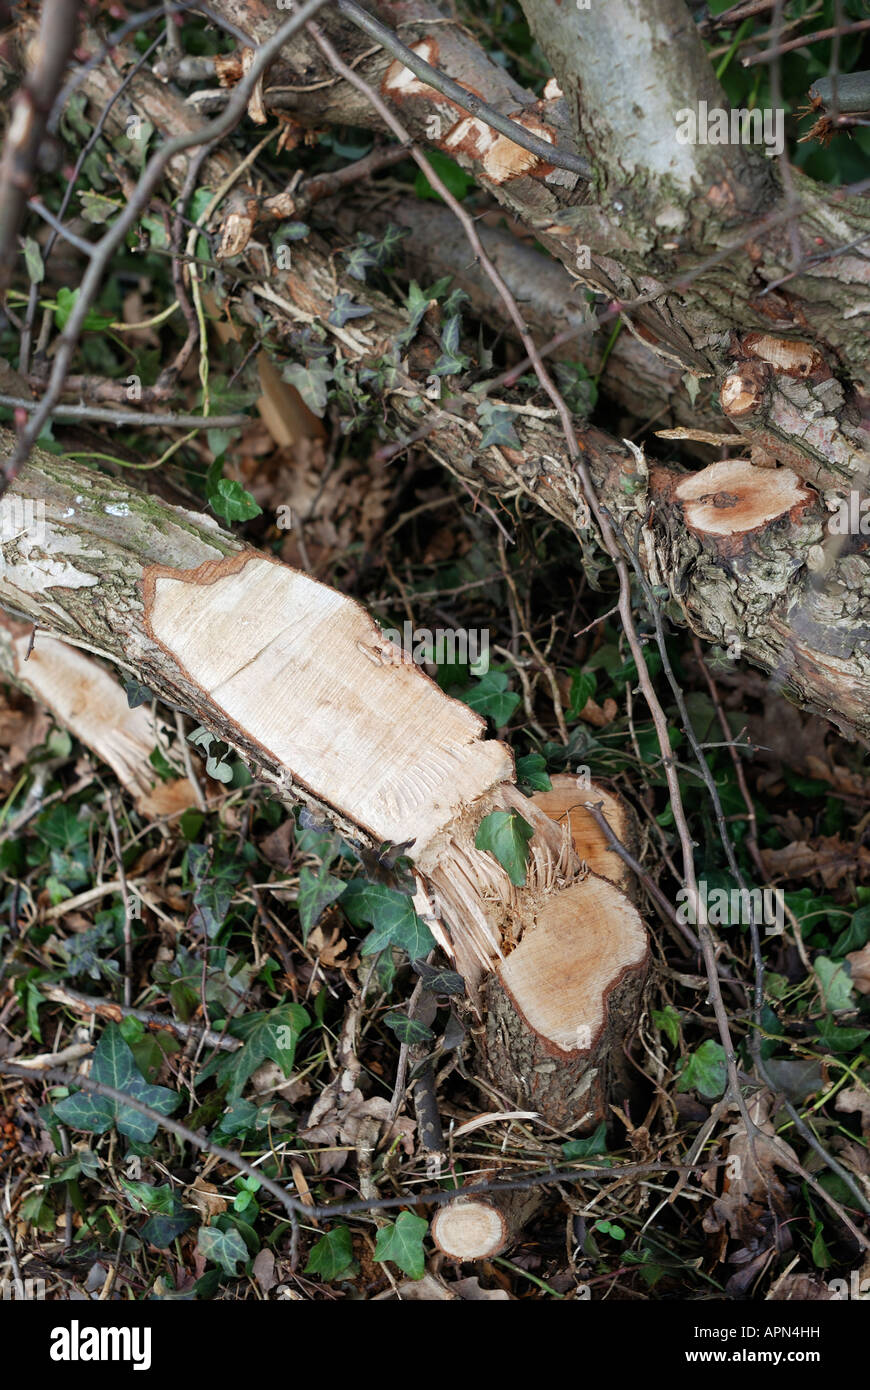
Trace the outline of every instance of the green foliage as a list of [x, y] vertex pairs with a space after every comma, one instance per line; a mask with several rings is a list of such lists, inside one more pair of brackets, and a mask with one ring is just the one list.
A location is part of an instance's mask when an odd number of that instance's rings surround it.
[[285, 1003], [271, 1009], [248, 1013], [231, 1021], [228, 1030], [230, 1035], [242, 1041], [243, 1045], [238, 1051], [217, 1053], [199, 1072], [200, 1083], [213, 1075], [220, 1084], [227, 1087], [227, 1099], [231, 1103], [238, 1099], [246, 1081], [263, 1062], [271, 1060], [279, 1065], [285, 1077], [289, 1077], [292, 1071], [298, 1039], [310, 1023], [310, 1016], [302, 1006], [294, 1003]]
[[324, 358], [314, 358], [306, 364], [296, 362], [285, 364], [281, 373], [284, 380], [297, 389], [306, 405], [318, 418], [323, 416], [327, 405], [329, 385], [333, 378], [333, 370]]
[[194, 843], [188, 847], [186, 859], [187, 871], [194, 887], [193, 908], [190, 924], [194, 929], [204, 932], [210, 940], [216, 937], [226, 921], [236, 888], [244, 876], [250, 857], [250, 846], [245, 847], [249, 853], [238, 857], [224, 854], [205, 845]]
[[212, 465], [206, 477], [206, 493], [209, 504], [217, 516], [229, 523], [249, 520], [261, 513], [261, 509], [250, 494], [236, 480], [223, 477], [223, 459], [220, 455]]
[[[564, 1159], [569, 1160], [584, 1159], [606, 1155], [607, 1146], [606, 1141], [606, 1125], [603, 1121], [597, 1127], [593, 1134], [583, 1138], [568, 1141], [562, 1144], [561, 1151]], [[609, 1166], [610, 1160], [606, 1159], [602, 1166]]]
[[[473, 178], [451, 159], [437, 150], [428, 150], [425, 154], [426, 160], [451, 194], [459, 201], [463, 201], [474, 182]], [[418, 198], [443, 201], [441, 194], [434, 189], [422, 170], [418, 169], [415, 181], [415, 193]]]
[[353, 1256], [351, 1233], [346, 1226], [338, 1225], [327, 1232], [312, 1246], [304, 1272], [318, 1275], [327, 1282], [335, 1281], [351, 1277], [357, 1272], [359, 1267]]
[[442, 352], [432, 369], [433, 374], [438, 376], [457, 375], [465, 371], [471, 360], [460, 351], [461, 318], [458, 313], [453, 313], [445, 320], [440, 337]]
[[533, 827], [517, 812], [495, 811], [481, 819], [475, 838], [475, 847], [491, 853], [506, 870], [512, 883], [517, 886], [525, 885], [526, 869], [530, 841], [534, 833]]
[[341, 290], [336, 297], [331, 311], [328, 317], [328, 322], [337, 327], [344, 327], [347, 322], [370, 315], [372, 311], [369, 305], [355, 303], [350, 295]]
[[708, 1039], [686, 1058], [681, 1059], [677, 1090], [683, 1092], [694, 1088], [704, 1097], [714, 1099], [723, 1094], [727, 1081], [726, 1057], [722, 1045], [718, 1042]]
[[494, 446], [518, 449], [521, 444], [514, 428], [514, 417], [512, 412], [489, 400], [484, 400], [477, 407], [478, 418], [483, 430], [480, 446], [481, 450]]
[[394, 1224], [382, 1227], [378, 1232], [375, 1249], [375, 1259], [382, 1262], [391, 1261], [413, 1280], [422, 1279], [425, 1270], [425, 1259], [423, 1241], [428, 1228], [428, 1221], [403, 1210]]
[[[56, 293], [55, 323], [57, 328], [62, 331], [65, 327], [76, 306], [80, 292], [78, 288], [74, 291], [65, 286], [61, 286]], [[83, 323], [83, 330], [102, 332], [113, 322], [113, 316], [102, 314], [93, 309], [89, 309], [85, 316]]]
[[850, 970], [847, 962], [835, 962], [822, 955], [818, 955], [812, 964], [821, 984], [825, 1007], [831, 1012], [846, 1010], [853, 1005], [852, 993], [853, 989]]
[[532, 753], [516, 759], [516, 766], [517, 780], [521, 790], [527, 795], [535, 791], [549, 791], [552, 787], [552, 782], [546, 770], [547, 765], [546, 760], [543, 756], [537, 753]]
[[[132, 1052], [115, 1024], [109, 1024], [105, 1030], [93, 1055], [91, 1080], [123, 1092], [163, 1115], [170, 1115], [179, 1105], [180, 1097], [166, 1088], [147, 1084], [135, 1064]], [[146, 1144], [152, 1141], [158, 1129], [158, 1122], [115, 1100], [81, 1091], [77, 1091], [54, 1104], [54, 1115], [74, 1128], [102, 1134], [114, 1124], [120, 1133], [140, 1143]]]
[[589, 701], [594, 697], [597, 685], [595, 674], [589, 670], [577, 668], [571, 668], [571, 683], [567, 713], [569, 718], [576, 719]]
[[370, 955], [394, 946], [407, 952], [410, 959], [414, 961], [426, 956], [436, 944], [429, 930], [415, 912], [410, 897], [382, 884], [354, 880], [348, 884], [341, 898], [341, 907], [354, 927], [369, 925], [374, 929], [363, 943], [361, 950], [362, 955]]
[[221, 1230], [216, 1224], [199, 1229], [197, 1240], [197, 1248], [204, 1258], [219, 1265], [227, 1276], [236, 1277], [238, 1264], [246, 1262], [248, 1255], [247, 1247], [239, 1231], [231, 1226]]
[[665, 1034], [672, 1046], [678, 1046], [680, 1035], [680, 1013], [669, 1003], [663, 1010], [653, 1010], [651, 1014], [652, 1020], [656, 1027]]
[[341, 896], [347, 886], [344, 881], [330, 874], [326, 865], [321, 865], [316, 872], [304, 865], [300, 871], [298, 897], [297, 902], [302, 930], [303, 942], [307, 943], [308, 935], [329, 905]]
[[509, 678], [505, 672], [492, 668], [473, 686], [460, 693], [460, 698], [479, 714], [492, 719], [497, 728], [501, 728], [507, 724], [520, 703], [520, 696], [508, 690]]
[[411, 1017], [399, 1010], [392, 1010], [383, 1016], [385, 1025], [393, 1031], [398, 1040], [403, 1044], [413, 1045], [431, 1040], [433, 1036], [432, 1030], [418, 1020]]

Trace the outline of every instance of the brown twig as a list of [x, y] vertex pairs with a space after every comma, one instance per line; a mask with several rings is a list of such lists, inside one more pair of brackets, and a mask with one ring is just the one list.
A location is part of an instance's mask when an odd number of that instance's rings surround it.
[[47, 129], [49, 115], [75, 44], [79, 7], [78, 0], [44, 0], [35, 51], [35, 61], [13, 101], [0, 168], [0, 293], [4, 292], [11, 279], [16, 259], [16, 241], [27, 201], [33, 188], [40, 148]]
[[185, 1040], [191, 1038], [204, 1041], [205, 1045], [227, 1051], [237, 1051], [242, 1045], [241, 1041], [195, 1024], [182, 1022], [153, 1010], [143, 1009], [120, 1004], [114, 1001], [81, 993], [65, 985], [44, 986], [42, 992], [46, 999], [68, 1007], [75, 1012], [87, 1014], [116, 1022], [125, 1017], [134, 1018], [150, 1029], [166, 1030]]
[[762, 63], [771, 62], [783, 54], [819, 41], [847, 34], [870, 29], [870, 18], [845, 25], [835, 26], [793, 39], [774, 46], [760, 53], [743, 58], [741, 62], [743, 67], [748, 67]]
[[111, 793], [106, 794], [106, 804], [124, 909], [124, 1003], [128, 1008], [131, 1004], [133, 963], [132, 952], [132, 915], [129, 892], [123, 860], [123, 854], [113, 800]]

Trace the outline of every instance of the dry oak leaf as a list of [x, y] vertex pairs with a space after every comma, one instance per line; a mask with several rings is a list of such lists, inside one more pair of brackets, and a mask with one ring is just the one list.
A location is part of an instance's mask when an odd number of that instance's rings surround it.
[[[390, 1102], [384, 1097], [372, 1097], [366, 1101], [358, 1087], [345, 1093], [340, 1089], [340, 1078], [326, 1087], [312, 1109], [305, 1129], [299, 1135], [308, 1143], [340, 1147], [316, 1154], [321, 1174], [337, 1172], [347, 1160], [348, 1151], [356, 1148], [363, 1127], [371, 1118], [383, 1124], [389, 1116]], [[401, 1113], [382, 1140], [387, 1143], [398, 1137], [406, 1154], [413, 1154], [415, 1122]]]
[[761, 853], [765, 868], [770, 874], [782, 879], [793, 879], [818, 876], [826, 889], [832, 889], [848, 877], [854, 876], [862, 879], [870, 875], [870, 849], [854, 842], [843, 841], [840, 836], [834, 835], [796, 842], [779, 849], [764, 849]]
[[[775, 1171], [776, 1165], [788, 1168], [799, 1163], [790, 1146], [776, 1136], [770, 1117], [774, 1099], [769, 1092], [761, 1091], [748, 1101], [748, 1113], [757, 1130], [750, 1137], [742, 1118], [727, 1131], [730, 1141], [722, 1194], [714, 1200], [703, 1221], [704, 1229], [712, 1233], [719, 1231], [726, 1225], [731, 1236], [750, 1249], [757, 1248], [772, 1214], [781, 1226], [789, 1214], [788, 1193]], [[710, 1187], [716, 1182], [715, 1170], [711, 1170], [702, 1180], [702, 1185]]]
[[228, 1204], [225, 1198], [220, 1195], [217, 1187], [198, 1176], [187, 1190], [186, 1196], [196, 1208], [204, 1219], [209, 1220], [214, 1216], [224, 1213], [227, 1209]]
[[859, 950], [847, 954], [846, 959], [850, 964], [852, 982], [861, 994], [870, 994], [870, 941]]
[[835, 1108], [842, 1113], [859, 1112], [861, 1119], [862, 1133], [870, 1135], [870, 1090], [862, 1086], [858, 1086], [839, 1091], [835, 1103]]

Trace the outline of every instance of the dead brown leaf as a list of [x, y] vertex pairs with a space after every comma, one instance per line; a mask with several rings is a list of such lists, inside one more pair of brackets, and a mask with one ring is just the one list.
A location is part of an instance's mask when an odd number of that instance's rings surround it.
[[861, 1118], [862, 1134], [870, 1134], [870, 1090], [862, 1086], [858, 1086], [842, 1090], [836, 1095], [835, 1108], [842, 1113], [858, 1112]]
[[217, 1187], [198, 1176], [187, 1190], [186, 1195], [197, 1209], [202, 1217], [207, 1220], [226, 1211], [228, 1204], [225, 1198], [220, 1195]]
[[762, 849], [761, 854], [766, 870], [778, 879], [819, 878], [826, 889], [833, 889], [848, 877], [863, 879], [870, 875], [870, 849], [858, 843], [845, 841], [838, 835], [816, 837], [810, 840], [797, 841], [780, 849]]
[[870, 993], [870, 941], [859, 950], [847, 954], [846, 959], [850, 964], [852, 981], [860, 993], [865, 994]]
[[[305, 1129], [300, 1132], [303, 1139], [310, 1143], [336, 1147], [317, 1155], [321, 1173], [336, 1172], [345, 1164], [348, 1151], [356, 1148], [362, 1127], [371, 1119], [377, 1120], [382, 1126], [389, 1116], [390, 1102], [384, 1097], [372, 1097], [366, 1101], [358, 1087], [343, 1093], [337, 1083], [333, 1082], [325, 1088], [313, 1107]], [[399, 1136], [404, 1153], [413, 1154], [415, 1122], [401, 1112], [387, 1134], [382, 1134], [381, 1141], [388, 1143]]]
[[[790, 1147], [776, 1136], [770, 1118], [774, 1098], [767, 1092], [761, 1091], [748, 1102], [748, 1112], [757, 1129], [750, 1137], [742, 1118], [727, 1131], [730, 1140], [722, 1192], [713, 1202], [703, 1221], [704, 1229], [711, 1233], [719, 1232], [726, 1226], [731, 1237], [741, 1242], [754, 1255], [760, 1245], [767, 1248], [779, 1241], [779, 1234], [790, 1210], [788, 1194], [774, 1168], [797, 1159]], [[701, 1181], [710, 1188], [718, 1181], [713, 1169]]]

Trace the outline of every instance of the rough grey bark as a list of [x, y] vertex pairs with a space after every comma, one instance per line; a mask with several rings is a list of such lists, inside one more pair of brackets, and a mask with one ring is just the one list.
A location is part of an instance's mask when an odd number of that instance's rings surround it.
[[[682, 233], [687, 223], [686, 199], [704, 182], [711, 186], [725, 179], [733, 186], [755, 182], [743, 149], [732, 145], [678, 144], [674, 138], [676, 111], [703, 100], [711, 107], [726, 105], [724, 93], [716, 79], [685, 0], [611, 0], [585, 8], [558, 0], [523, 0], [523, 10], [567, 98], [576, 134], [611, 197], [617, 188], [642, 186], [646, 211], [656, 207], [654, 223], [662, 232]], [[750, 207], [758, 194], [751, 190]]]
[[[860, 487], [870, 475], [870, 449], [866, 397], [870, 396], [870, 339], [865, 330], [870, 307], [870, 258], [861, 239], [870, 229], [868, 201], [818, 186], [793, 169], [794, 215], [787, 218], [785, 196], [772, 160], [740, 146], [682, 146], [677, 143], [675, 113], [682, 107], [721, 100], [683, 0], [663, 0], [647, 7], [638, 0], [618, 0], [583, 11], [544, 0], [529, 5], [529, 20], [545, 51], [562, 23], [590, 53], [592, 86], [603, 101], [609, 94], [608, 61], [623, 43], [634, 61], [617, 65], [625, 84], [608, 118], [585, 94], [579, 121], [600, 122], [591, 135], [602, 179], [594, 190], [538, 162], [493, 160], [488, 137], [460, 118], [450, 102], [374, 54], [358, 68], [390, 100], [414, 138], [438, 147], [472, 170], [478, 182], [531, 228], [545, 247], [592, 288], [623, 304], [645, 295], [653, 300], [625, 313], [662, 356], [702, 380], [709, 374], [718, 392], [733, 371], [744, 335], [769, 332], [811, 344], [841, 394], [806, 398], [806, 412], [790, 416], [765, 399], [754, 418], [734, 419], [748, 446], [814, 479], [819, 474], [814, 425], [819, 419], [835, 453], [855, 455], [855, 472], [843, 481]], [[388, 24], [401, 25], [404, 42], [425, 46], [428, 60], [496, 104], [522, 103], [515, 87], [472, 41], [425, 0], [381, 1], [375, 10]], [[338, 119], [378, 129], [381, 122], [362, 96], [334, 82], [327, 88], [301, 89], [330, 79], [321, 57], [288, 48], [283, 56], [295, 76], [294, 117], [318, 126]], [[536, 116], [564, 142], [565, 102], [558, 95], [537, 106]], [[361, 57], [368, 42], [363, 35], [345, 33], [340, 46], [346, 59]], [[248, 22], [259, 38], [274, 27], [275, 19], [258, 7]], [[237, 0], [217, 0], [218, 9], [246, 25]], [[747, 219], [756, 216], [767, 223], [747, 241]], [[647, 81], [648, 63], [640, 39], [653, 44], [652, 82]], [[670, 130], [674, 170], [662, 177]], [[650, 124], [648, 153], [633, 132]], [[791, 255], [796, 241], [801, 259], [800, 273], [792, 275]], [[578, 68], [577, 58], [559, 58], [553, 45], [553, 61]], [[670, 287], [688, 274], [692, 282], [676, 291]], [[789, 275], [787, 287], [769, 289]]]

